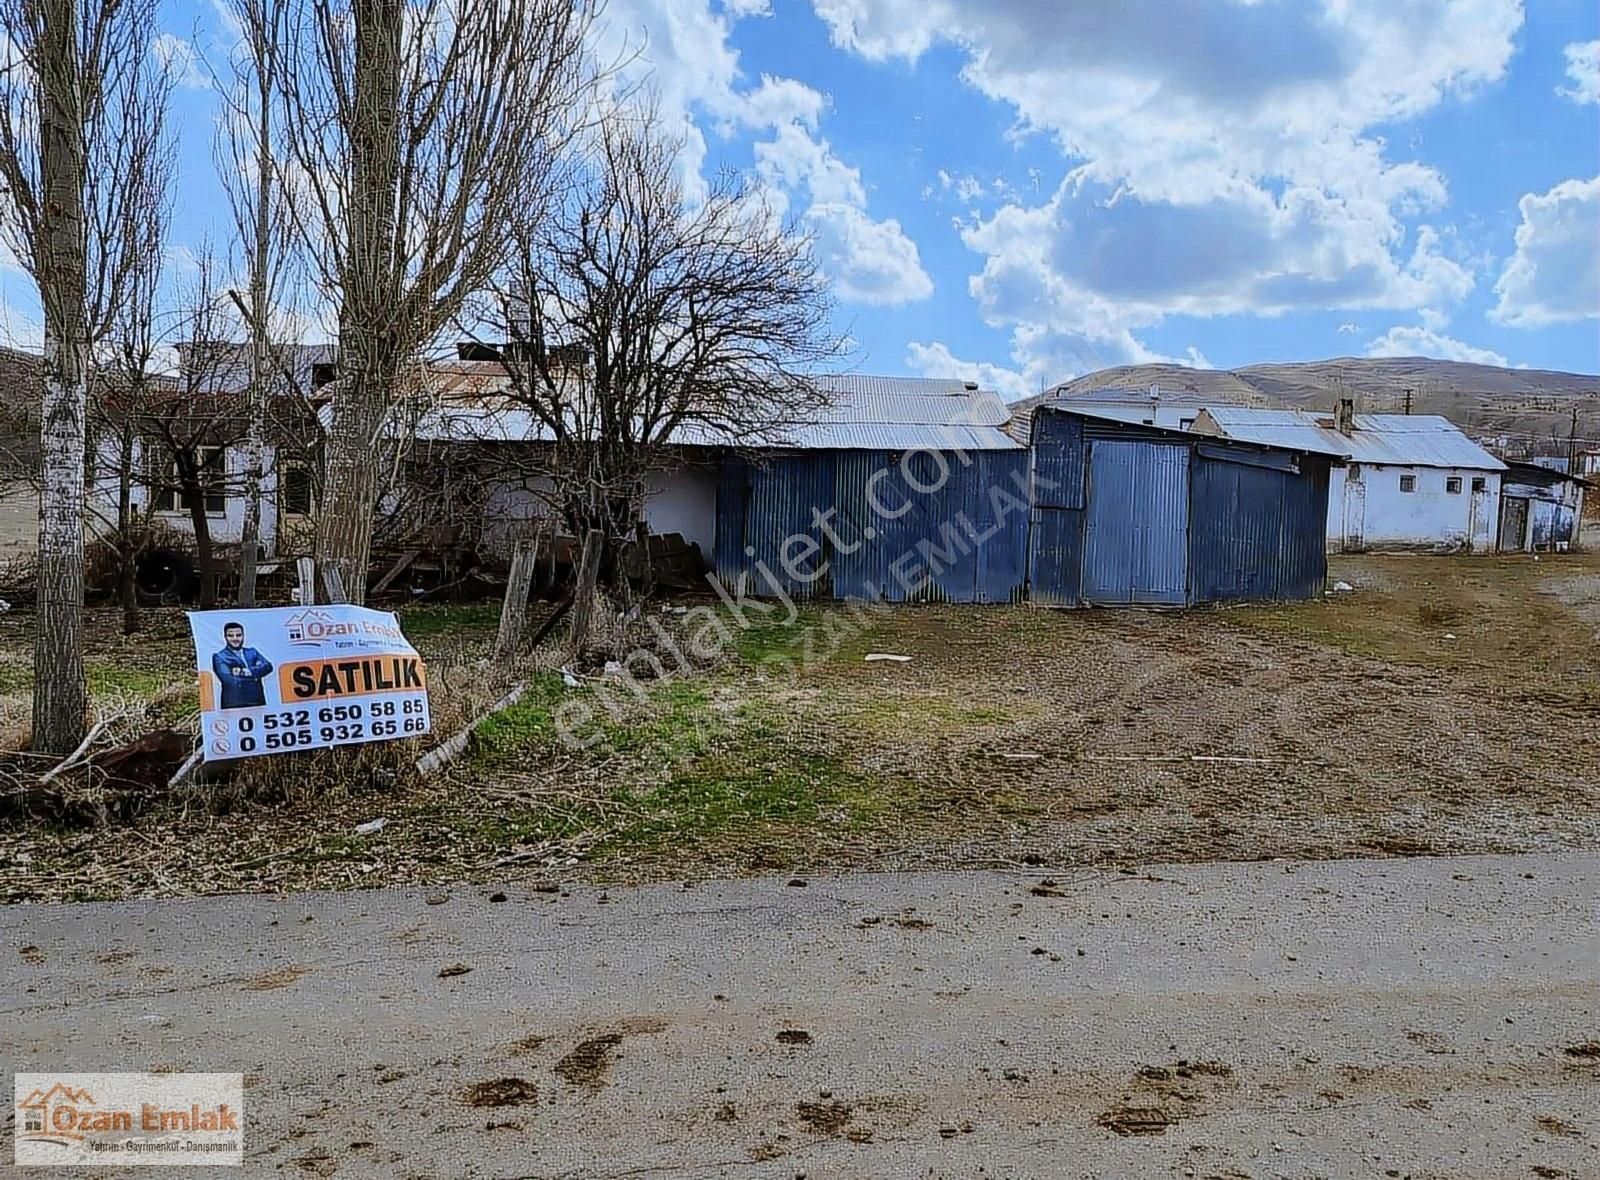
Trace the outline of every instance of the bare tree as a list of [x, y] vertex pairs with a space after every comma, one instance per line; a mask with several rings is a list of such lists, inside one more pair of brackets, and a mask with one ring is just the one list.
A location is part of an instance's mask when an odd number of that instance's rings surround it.
[[775, 445], [809, 417], [822, 400], [812, 379], [819, 367], [838, 361], [842, 342], [829, 331], [830, 303], [808, 239], [772, 215], [760, 190], [735, 177], [720, 177], [698, 203], [689, 202], [679, 173], [679, 144], [658, 134], [652, 114], [617, 109], [604, 120], [564, 198], [550, 216], [518, 221], [516, 259], [501, 277], [497, 309], [511, 402], [526, 410], [550, 445], [535, 452], [556, 514], [575, 537], [599, 528], [607, 545], [602, 577], [612, 577], [618, 545], [640, 521], [647, 473], [679, 442], [755, 447]]
[[273, 48], [283, 41], [285, 8], [268, 0], [233, 0], [237, 21], [245, 35], [229, 59], [230, 77], [217, 79], [224, 106], [216, 149], [219, 171], [229, 198], [239, 239], [244, 248], [249, 299], [235, 299], [249, 331], [251, 344], [244, 459], [244, 515], [238, 559], [238, 603], [246, 607], [255, 605], [265, 447], [262, 431], [268, 400], [283, 365], [274, 355], [274, 311], [287, 269], [289, 240], [288, 205], [276, 180], [274, 162], [281, 144], [273, 125], [276, 59]]
[[339, 377], [334, 394], [316, 549], [320, 560], [337, 566], [355, 601], [362, 599], [383, 458], [373, 461], [380, 444], [402, 445], [400, 434], [383, 431], [384, 418], [407, 365], [442, 329], [503, 258], [506, 226], [514, 213], [544, 204], [551, 167], [585, 102], [592, 77], [584, 50], [596, 0], [264, 0], [253, 20], [281, 11], [282, 35], [266, 37], [290, 166], [281, 169], [299, 232], [326, 296], [339, 307]]
[[6, 42], [0, 110], [0, 186], [4, 191], [4, 231], [38, 286], [44, 319], [39, 556], [39, 617], [34, 666], [33, 743], [38, 751], [70, 751], [82, 737], [86, 696], [81, 643], [87, 383], [92, 348], [105, 332], [137, 260], [133, 237], [146, 222], [133, 211], [153, 198], [152, 174], [160, 165], [170, 78], [151, 55], [155, 0], [0, 0], [0, 34]]
[[[135, 498], [142, 474], [137, 409], [152, 399], [164, 381], [157, 371], [157, 300], [162, 278], [171, 207], [167, 189], [175, 159], [175, 144], [169, 139], [158, 145], [148, 176], [148, 200], [130, 203], [122, 212], [138, 221], [126, 231], [129, 266], [122, 301], [110, 310], [111, 322], [95, 376], [91, 384], [89, 445], [92, 469], [99, 469], [108, 459], [117, 482], [114, 518], [99, 521], [116, 555], [118, 598], [124, 614], [123, 633], [132, 634], [139, 626], [136, 568], [149, 537], [147, 504], [142, 512]], [[92, 516], [100, 512], [100, 506], [92, 499], [88, 508]]]

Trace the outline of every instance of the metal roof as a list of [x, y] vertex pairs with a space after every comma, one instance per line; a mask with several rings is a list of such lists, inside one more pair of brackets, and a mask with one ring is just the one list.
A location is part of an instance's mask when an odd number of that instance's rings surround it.
[[[931, 450], [1019, 450], [1025, 446], [1004, 431], [1011, 412], [998, 395], [952, 380], [847, 375], [818, 378], [817, 383], [828, 399], [811, 413], [808, 421], [779, 431], [737, 438], [694, 422], [675, 430], [666, 442], [682, 446], [740, 446], [778, 449]], [[414, 431], [418, 440], [452, 442], [506, 442], [551, 441], [550, 430], [526, 410], [493, 398], [444, 403], [420, 416]]]
[[1343, 457], [1355, 463], [1402, 466], [1464, 468], [1499, 472], [1506, 466], [1447, 419], [1439, 415], [1355, 414], [1353, 432], [1347, 435], [1334, 428], [1332, 416], [1297, 410], [1272, 410], [1214, 404], [1205, 411], [1226, 437]]

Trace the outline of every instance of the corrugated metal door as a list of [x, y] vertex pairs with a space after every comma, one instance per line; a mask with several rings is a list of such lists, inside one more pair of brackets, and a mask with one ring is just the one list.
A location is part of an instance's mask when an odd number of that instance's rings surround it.
[[1502, 496], [1498, 547], [1501, 552], [1519, 552], [1527, 548], [1527, 532], [1529, 513], [1529, 502], [1525, 498]]
[[1082, 587], [1083, 600], [1107, 605], [1124, 604], [1183, 605], [1187, 597], [1188, 504], [1189, 447], [1156, 443], [1094, 440], [1089, 447], [1087, 510]]

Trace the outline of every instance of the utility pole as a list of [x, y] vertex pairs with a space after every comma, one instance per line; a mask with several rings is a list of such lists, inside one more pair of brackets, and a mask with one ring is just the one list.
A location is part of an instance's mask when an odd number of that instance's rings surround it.
[[1568, 474], [1576, 476], [1576, 436], [1578, 417], [1578, 408], [1575, 403], [1571, 409], [1571, 422], [1569, 430], [1568, 451]]
[[1412, 408], [1413, 390], [1407, 387], [1404, 392], [1404, 408], [1403, 413], [1408, 416], [1412, 414]]

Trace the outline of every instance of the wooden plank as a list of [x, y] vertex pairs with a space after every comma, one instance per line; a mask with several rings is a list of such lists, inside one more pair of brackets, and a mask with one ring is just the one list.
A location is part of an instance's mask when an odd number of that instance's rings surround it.
[[509, 692], [486, 711], [454, 735], [417, 760], [413, 768], [419, 777], [427, 778], [441, 770], [465, 751], [477, 726], [488, 718], [509, 708], [520, 700], [526, 689], [526, 682], [519, 682], [512, 687]]
[[517, 540], [514, 549], [493, 654], [497, 661], [511, 658], [516, 654], [526, 624], [528, 601], [537, 558], [537, 548], [529, 540]]
[[411, 549], [401, 554], [394, 564], [372, 588], [369, 594], [374, 595], [379, 594], [386, 590], [399, 575], [405, 571], [421, 554], [421, 549]]
[[347, 603], [348, 599], [341, 570], [336, 564], [328, 563], [322, 568], [322, 577], [325, 596], [326, 601], [331, 604], [340, 604]]
[[315, 590], [315, 562], [309, 555], [297, 558], [296, 563], [298, 590], [298, 602], [302, 605], [311, 605], [316, 601]]

